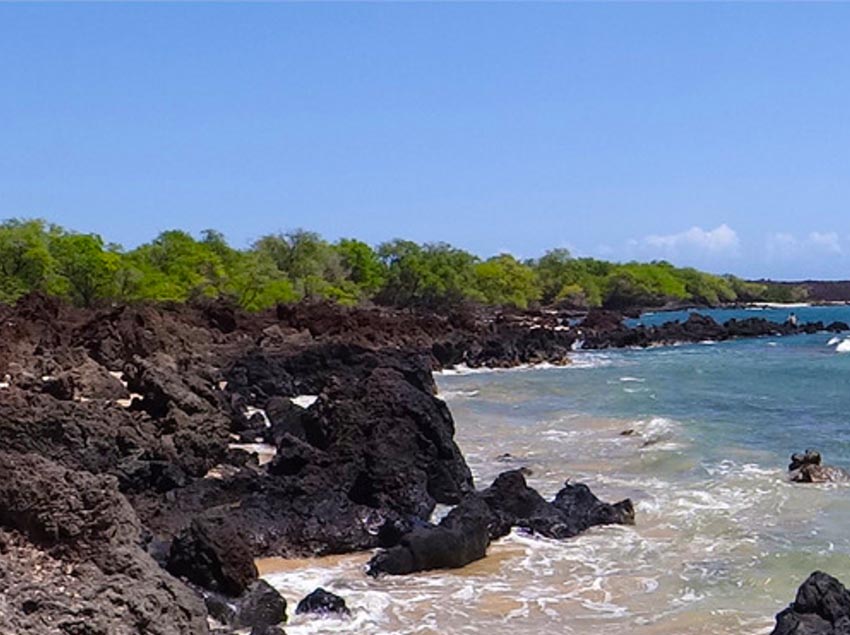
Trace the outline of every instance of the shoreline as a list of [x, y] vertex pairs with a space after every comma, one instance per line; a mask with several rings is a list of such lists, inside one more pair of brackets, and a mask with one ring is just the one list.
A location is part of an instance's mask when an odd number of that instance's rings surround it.
[[[601, 360], [608, 349], [847, 329], [848, 325], [815, 323], [793, 327], [755, 318], [723, 324], [699, 316], [657, 327], [626, 327], [620, 314], [592, 311], [577, 325], [558, 313], [439, 315], [321, 305], [286, 306], [263, 314], [246, 314], [224, 304], [176, 307], [133, 306], [84, 311], [44, 297], [31, 297], [13, 307], [0, 307], [0, 440], [2, 446], [0, 506], [10, 511], [0, 522], [0, 539], [20, 546], [21, 572], [34, 565], [26, 558], [50, 558], [65, 567], [88, 567], [92, 574], [77, 582], [86, 593], [107, 582], [124, 591], [114, 598], [91, 593], [85, 610], [112, 616], [114, 604], [149, 596], [168, 609], [164, 633], [204, 635], [210, 616], [228, 633], [251, 623], [257, 598], [274, 598], [275, 592], [262, 585], [256, 559], [341, 553], [373, 555], [368, 564], [371, 574], [400, 575], [428, 569], [459, 569], [474, 562], [486, 569], [487, 546], [519, 528], [532, 531], [564, 549], [594, 526], [635, 523], [632, 500], [606, 503], [558, 473], [546, 499], [528, 484], [521, 464], [505, 463], [474, 484], [468, 458], [458, 445], [452, 411], [436, 397], [435, 369], [466, 362], [472, 369], [448, 369], [444, 374], [584, 367], [583, 355]], [[78, 550], [65, 534], [46, 544], [41, 537], [52, 527], [85, 527], [86, 543]], [[44, 616], [15, 610], [13, 632], [41, 633], [31, 624]], [[26, 576], [9, 585], [14, 607], [25, 601]], [[69, 605], [63, 600], [45, 607], [44, 617], [59, 621]], [[132, 565], [119, 573], [108, 567], [119, 555]], [[432, 514], [437, 504], [453, 508], [436, 523]], [[263, 460], [248, 449], [274, 448]], [[92, 505], [114, 510], [102, 519]], [[564, 467], [553, 461], [551, 477]], [[56, 491], [54, 483], [74, 484]]]

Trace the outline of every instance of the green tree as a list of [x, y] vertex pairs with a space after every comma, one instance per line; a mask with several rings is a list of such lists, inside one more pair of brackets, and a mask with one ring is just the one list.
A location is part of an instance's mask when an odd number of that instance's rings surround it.
[[227, 291], [241, 307], [253, 311], [265, 309], [280, 303], [292, 302], [299, 298], [291, 282], [277, 267], [274, 261], [267, 253], [254, 251], [250, 251], [240, 255], [239, 259], [235, 261], [228, 277]]
[[473, 255], [444, 243], [434, 243], [421, 246], [407, 240], [394, 240], [378, 247], [378, 253], [387, 268], [387, 282], [378, 297], [380, 301], [401, 306], [418, 306], [434, 308], [447, 308], [456, 305], [465, 299], [481, 299], [475, 287], [475, 275], [474, 266], [477, 260]]
[[334, 247], [341, 260], [342, 265], [347, 272], [348, 279], [358, 287], [363, 295], [370, 296], [379, 291], [386, 281], [387, 275], [386, 267], [379, 257], [377, 252], [364, 242], [354, 239], [341, 239]]
[[164, 231], [150, 243], [141, 246], [128, 254], [128, 263], [141, 272], [141, 281], [138, 291], [140, 299], [183, 301], [198, 297], [217, 297], [226, 285], [226, 271], [221, 256], [217, 253], [215, 244], [197, 241], [187, 232], [175, 230]]
[[95, 234], [84, 234], [64, 233], [54, 237], [51, 241], [50, 248], [56, 263], [56, 271], [59, 277], [58, 286], [75, 302], [88, 308], [98, 300], [112, 297], [114, 288], [114, 276], [120, 265], [120, 255], [114, 251], [105, 250], [102, 238]]
[[45, 228], [45, 222], [40, 220], [19, 220], [11, 219], [0, 224], [0, 302], [11, 303], [26, 293], [32, 291], [47, 291], [54, 265], [53, 258], [49, 248], [49, 238]]
[[508, 254], [501, 254], [482, 262], [477, 263], [474, 268], [475, 278], [475, 287], [485, 302], [494, 305], [507, 305], [525, 309], [529, 304], [540, 298], [540, 291], [537, 281], [537, 276], [531, 267], [518, 261], [512, 256]]
[[565, 285], [574, 283], [575, 280], [567, 279], [572, 257], [568, 249], [559, 248], [548, 251], [533, 264], [537, 274], [544, 303], [550, 303], [554, 301], [561, 290]]

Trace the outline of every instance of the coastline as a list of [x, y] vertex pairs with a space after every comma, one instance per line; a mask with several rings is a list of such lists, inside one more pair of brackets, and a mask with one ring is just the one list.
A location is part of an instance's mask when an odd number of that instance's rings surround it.
[[[605, 352], [575, 352], [578, 347], [598, 350], [845, 329], [842, 324], [783, 325], [756, 318], [722, 324], [698, 316], [659, 327], [627, 327], [618, 313], [592, 312], [575, 325], [559, 314], [414, 315], [382, 309], [353, 309], [324, 305], [289, 306], [252, 316], [221, 303], [182, 307], [138, 306], [85, 311], [36, 295], [11, 307], [0, 307], [0, 373], [5, 377], [0, 409], [6, 489], [0, 488], [0, 505], [11, 512], [0, 522], [0, 538], [20, 546], [21, 572], [32, 557], [50, 558], [63, 566], [95, 567], [80, 585], [114, 584], [137, 597], [152, 597], [183, 617], [168, 617], [162, 633], [206, 633], [209, 616], [227, 633], [258, 619], [251, 611], [258, 599], [277, 593], [261, 583], [257, 558], [373, 553], [368, 569], [376, 575], [445, 569], [488, 571], [487, 548], [505, 536], [525, 540], [517, 531], [531, 531], [565, 552], [601, 535], [630, 536], [635, 507], [622, 490], [590, 478], [605, 500], [565, 480], [570, 477], [558, 457], [526, 481], [523, 462], [500, 461], [480, 472], [474, 452], [459, 448], [452, 412], [461, 402], [436, 399], [433, 370], [464, 363], [469, 366], [445, 370], [444, 379], [482, 372], [544, 368], [576, 369], [605, 361]], [[88, 532], [85, 548], [75, 552], [66, 538], [43, 544], [43, 526], [88, 526], [92, 518], [87, 502], [106, 495], [116, 513]], [[134, 601], [90, 595], [86, 609], [113, 616], [112, 602]], [[33, 632], [31, 613], [20, 611], [10, 617], [19, 632]], [[73, 609], [62, 601], [45, 608], [56, 621]], [[120, 554], [134, 566], [118, 573], [107, 565]], [[11, 596], [24, 602], [25, 577], [10, 585]], [[52, 481], [78, 483], [72, 491], [53, 491]], [[261, 458], [251, 451], [258, 442], [275, 451]], [[453, 508], [447, 516], [432, 517], [436, 504]], [[29, 499], [21, 500], [16, 491], [28, 482]], [[543, 429], [541, 438], [560, 443], [558, 435]], [[522, 511], [521, 499], [533, 501], [533, 513]], [[27, 521], [35, 504], [38, 521]]]

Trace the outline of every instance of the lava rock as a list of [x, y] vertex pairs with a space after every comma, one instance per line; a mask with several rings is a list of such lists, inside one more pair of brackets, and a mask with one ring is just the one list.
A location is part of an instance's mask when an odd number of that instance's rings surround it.
[[836, 578], [816, 570], [799, 588], [795, 600], [791, 605], [776, 616], [776, 625], [771, 635], [843, 635], [850, 632], [850, 593]]
[[318, 588], [301, 600], [296, 607], [296, 614], [310, 613], [322, 615], [332, 614], [345, 615], [350, 615], [350, 611], [347, 607], [344, 599], [322, 588]]
[[491, 520], [491, 511], [479, 495], [470, 495], [444, 518], [439, 525], [418, 525], [402, 537], [397, 545], [377, 553], [367, 565], [367, 573], [374, 577], [383, 574], [400, 575], [425, 570], [459, 568], [484, 557], [490, 541], [489, 525]]
[[803, 483], [842, 482], [850, 481], [850, 472], [838, 467], [821, 465], [822, 458], [819, 452], [810, 449], [803, 453], [796, 453], [792, 455], [789, 467], [789, 477], [791, 481]]
[[305, 441], [306, 437], [303, 420], [305, 409], [293, 404], [289, 398], [275, 396], [266, 403], [265, 411], [271, 425], [264, 433], [265, 441], [277, 447], [283, 435], [288, 434]]
[[213, 515], [194, 519], [189, 527], [176, 537], [172, 543], [167, 562], [167, 570], [177, 577], [183, 577], [208, 590], [220, 592], [233, 597], [240, 596], [257, 577], [257, 571], [250, 548], [228, 517]]
[[158, 635], [202, 635], [208, 632], [204, 607], [200, 599], [185, 586], [165, 573], [154, 560], [140, 548], [141, 526], [135, 513], [118, 489], [114, 477], [72, 470], [37, 455], [0, 452], [0, 526], [3, 530], [3, 609], [0, 613], [0, 632], [51, 635], [58, 632], [103, 635], [128, 632], [128, 628]]
[[263, 580], [256, 580], [246, 591], [243, 597], [239, 600], [236, 618], [234, 622], [237, 628], [251, 628], [255, 630], [261, 630], [287, 621], [286, 611], [287, 605], [286, 601], [273, 587]]

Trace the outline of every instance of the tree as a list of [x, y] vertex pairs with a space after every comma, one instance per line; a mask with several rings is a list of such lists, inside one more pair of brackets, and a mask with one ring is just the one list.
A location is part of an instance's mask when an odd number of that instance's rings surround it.
[[369, 296], [379, 291], [386, 281], [387, 273], [386, 268], [375, 250], [365, 243], [354, 239], [342, 239], [334, 247], [341, 260], [342, 265], [347, 272], [348, 279], [360, 290], [363, 295]]
[[239, 259], [234, 263], [229, 276], [226, 290], [240, 306], [248, 310], [262, 310], [280, 303], [291, 302], [297, 300], [298, 296], [292, 284], [277, 267], [274, 261], [267, 253], [251, 251], [240, 255]]
[[444, 243], [433, 243], [420, 246], [410, 241], [396, 240], [379, 246], [378, 253], [387, 268], [387, 282], [377, 297], [381, 301], [399, 306], [416, 306], [434, 308], [447, 308], [456, 305], [465, 299], [481, 299], [475, 287], [475, 277], [474, 266], [477, 260], [473, 255]]
[[182, 301], [198, 297], [217, 297], [226, 285], [226, 270], [215, 241], [209, 242], [200, 242], [184, 231], [172, 230], [163, 232], [152, 242], [139, 247], [128, 255], [129, 262], [143, 274], [138, 294], [143, 299]]
[[105, 250], [103, 240], [97, 234], [84, 234], [64, 233], [52, 238], [50, 246], [55, 260], [57, 273], [60, 279], [59, 285], [74, 302], [86, 307], [92, 306], [96, 300], [112, 297], [114, 276], [120, 265], [120, 254]]
[[507, 305], [525, 309], [529, 304], [540, 298], [540, 291], [534, 270], [526, 264], [521, 263], [509, 254], [501, 254], [483, 262], [477, 263], [474, 268], [475, 276], [475, 287], [485, 302], [494, 305]]
[[541, 286], [542, 298], [545, 303], [551, 303], [566, 284], [572, 284], [574, 280], [566, 280], [567, 274], [572, 257], [568, 249], [562, 248], [546, 251], [544, 256], [533, 263]]
[[268, 254], [274, 261], [279, 269], [292, 283], [300, 297], [327, 297], [337, 294], [349, 295], [349, 290], [343, 290], [346, 273], [339, 254], [332, 246], [315, 233], [299, 229], [289, 233], [264, 236], [255, 243], [253, 249]]
[[13, 302], [26, 293], [34, 290], [47, 291], [53, 269], [53, 258], [49, 248], [49, 238], [45, 229], [45, 222], [40, 220], [13, 220], [0, 223], [0, 301], [7, 303]]

